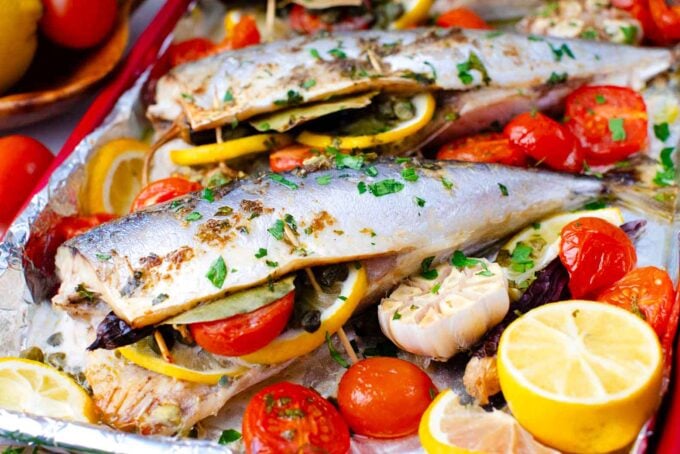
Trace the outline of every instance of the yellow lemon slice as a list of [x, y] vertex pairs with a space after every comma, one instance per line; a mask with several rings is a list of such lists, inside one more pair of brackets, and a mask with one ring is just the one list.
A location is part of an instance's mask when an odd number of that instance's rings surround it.
[[218, 163], [222, 161], [227, 161], [252, 154], [267, 151], [287, 145], [291, 142], [290, 138], [284, 134], [259, 134], [231, 140], [220, 143], [209, 144], [186, 149], [174, 150], [170, 151], [170, 158], [175, 164], [188, 166]]
[[11, 410], [37, 415], [82, 422], [96, 422], [97, 418], [94, 405], [86, 391], [67, 375], [51, 367], [39, 362], [20, 358], [0, 358], [0, 407]]
[[429, 11], [435, 0], [399, 0], [404, 9], [404, 14], [391, 24], [391, 28], [396, 29], [403, 29], [421, 25], [427, 20]]
[[498, 368], [501, 388], [512, 413], [522, 426], [543, 443], [562, 451], [573, 452], [608, 452], [622, 449], [633, 441], [646, 421], [651, 417], [659, 402], [662, 376], [662, 354], [658, 339], [654, 331], [643, 319], [625, 310], [607, 304], [576, 300], [550, 304], [534, 309], [513, 322], [501, 336], [498, 352]]
[[119, 348], [118, 351], [128, 360], [145, 369], [181, 380], [212, 385], [218, 383], [222, 377], [238, 377], [248, 370], [248, 368], [228, 358], [215, 356], [197, 347], [188, 346], [177, 342], [172, 349], [172, 363], [166, 361], [153, 347], [155, 342], [151, 336], [134, 344]]
[[548, 454], [557, 452], [540, 444], [510, 415], [501, 411], [488, 412], [476, 405], [461, 405], [458, 395], [449, 389], [439, 394], [426, 411], [421, 419], [419, 427], [419, 436], [422, 446], [428, 454], [457, 454], [480, 453], [512, 454], [519, 452], [527, 454], [534, 453]]
[[342, 285], [339, 295], [335, 301], [320, 314], [321, 325], [313, 334], [302, 329], [295, 329], [286, 331], [265, 347], [253, 353], [240, 357], [245, 361], [262, 364], [276, 364], [307, 354], [319, 347], [325, 342], [326, 333], [331, 335], [338, 331], [349, 319], [366, 292], [367, 286], [367, 274], [363, 267], [357, 270], [354, 266], [350, 266], [350, 273]]
[[436, 103], [434, 96], [430, 93], [423, 93], [414, 96], [411, 100], [415, 110], [415, 114], [411, 119], [400, 122], [397, 126], [387, 131], [371, 135], [349, 136], [335, 136], [305, 131], [298, 136], [297, 141], [306, 145], [319, 148], [324, 148], [330, 146], [342, 149], [360, 149], [373, 147], [401, 140], [413, 134], [427, 125], [432, 118], [434, 114]]
[[99, 148], [89, 163], [87, 169], [87, 178], [82, 198], [85, 205], [84, 209], [90, 213], [112, 213], [120, 215], [128, 213], [134, 199], [142, 188], [142, 174], [144, 159], [149, 148], [148, 144], [132, 139], [116, 139]]
[[[501, 248], [497, 260], [510, 284], [510, 294], [513, 300], [518, 299], [522, 292], [534, 278], [536, 273], [547, 266], [551, 261], [558, 257], [559, 253], [561, 232], [564, 226], [581, 217], [597, 217], [618, 226], [624, 223], [623, 216], [619, 208], [605, 208], [594, 210], [585, 210], [555, 215], [526, 228], [513, 237]], [[526, 255], [529, 257], [522, 258], [522, 252]]]

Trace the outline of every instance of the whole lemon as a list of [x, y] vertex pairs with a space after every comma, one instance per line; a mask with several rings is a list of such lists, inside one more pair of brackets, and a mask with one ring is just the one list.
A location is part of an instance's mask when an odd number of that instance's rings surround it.
[[29, 67], [37, 48], [37, 30], [38, 22], [42, 14], [42, 5], [40, 0], [0, 0], [0, 63], [0, 93], [5, 91], [20, 79]]

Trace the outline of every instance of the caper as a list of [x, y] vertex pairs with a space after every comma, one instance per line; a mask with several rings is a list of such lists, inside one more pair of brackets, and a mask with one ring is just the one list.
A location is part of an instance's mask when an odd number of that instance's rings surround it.
[[321, 324], [320, 318], [322, 313], [318, 310], [312, 310], [305, 313], [302, 318], [301, 323], [302, 328], [306, 331], [310, 333], [314, 333], [320, 328]]
[[42, 350], [35, 346], [33, 346], [28, 348], [21, 351], [19, 357], [40, 362], [44, 362], [44, 354]]
[[47, 338], [46, 343], [51, 346], [56, 347], [62, 344], [63, 340], [63, 336], [61, 332], [56, 332], [51, 335]]

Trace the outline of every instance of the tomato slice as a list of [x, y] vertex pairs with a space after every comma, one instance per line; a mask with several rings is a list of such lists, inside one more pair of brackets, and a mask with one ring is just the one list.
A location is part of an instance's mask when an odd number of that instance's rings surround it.
[[338, 389], [338, 404], [341, 412], [353, 432], [375, 438], [395, 438], [405, 436], [416, 432], [422, 415], [437, 394], [437, 390], [429, 376], [414, 364], [400, 359], [387, 357], [376, 357], [362, 360], [351, 366], [341, 379]]
[[502, 134], [498, 133], [491, 133], [489, 134], [481, 134], [456, 140], [442, 146], [439, 150], [436, 157], [440, 160], [451, 160], [471, 162], [490, 163], [499, 163], [514, 166], [523, 166], [527, 164], [527, 160], [526, 155], [522, 149], [510, 145], [509, 139]]
[[174, 177], [158, 180], [149, 184], [142, 189], [133, 202], [130, 211], [134, 212], [144, 208], [164, 202], [201, 189], [202, 187], [199, 183], [193, 182], [183, 178]]
[[269, 157], [270, 165], [273, 172], [285, 172], [302, 167], [305, 160], [313, 156], [312, 147], [298, 144], [294, 144], [271, 153]]
[[571, 93], [566, 99], [566, 125], [580, 141], [585, 153], [585, 158], [589, 165], [601, 165], [612, 164], [646, 148], [648, 139], [648, 120], [645, 102], [640, 94], [627, 87], [607, 86], [590, 86], [580, 88]]
[[289, 294], [267, 305], [249, 313], [236, 315], [225, 319], [208, 322], [190, 324], [189, 328], [196, 343], [204, 349], [215, 354], [227, 356], [242, 356], [261, 349], [272, 341], [283, 331], [293, 311], [295, 291], [291, 291]]
[[581, 298], [594, 296], [620, 279], [635, 266], [637, 259], [635, 248], [630, 239], [622, 229], [602, 219], [591, 217], [582, 217], [566, 225], [561, 231], [560, 259], [569, 273], [570, 278], [569, 287], [573, 298]]
[[239, 21], [232, 30], [228, 39], [229, 48], [234, 49], [238, 49], [253, 45], [260, 44], [261, 37], [254, 18], [248, 15], [244, 15]]
[[205, 38], [194, 38], [181, 42], [172, 44], [167, 50], [168, 60], [171, 68], [176, 66], [203, 58], [216, 52], [217, 48], [213, 42]]
[[452, 9], [442, 14], [437, 18], [436, 23], [437, 26], [449, 28], [450, 27], [457, 27], [469, 29], [493, 29], [484, 20], [473, 11], [464, 7]]
[[294, 4], [289, 13], [289, 19], [290, 25], [297, 33], [308, 34], [313, 34], [322, 31], [341, 31], [364, 30], [369, 28], [372, 20], [369, 15], [356, 15], [344, 14], [340, 19], [333, 23], [327, 22], [323, 20], [321, 15], [316, 14], [300, 5]]
[[269, 454], [290, 453], [312, 453], [345, 454], [349, 451], [350, 443], [349, 429], [334, 406], [315, 391], [299, 385], [287, 382], [282, 382], [264, 388], [253, 397], [245, 409], [242, 425], [242, 434], [247, 453]]
[[505, 136], [509, 139], [511, 146], [528, 155], [540, 163], [544, 164], [551, 168], [569, 172], [580, 172], [583, 168], [583, 153], [576, 139], [570, 131], [558, 122], [539, 112], [520, 114], [507, 124], [504, 130]]

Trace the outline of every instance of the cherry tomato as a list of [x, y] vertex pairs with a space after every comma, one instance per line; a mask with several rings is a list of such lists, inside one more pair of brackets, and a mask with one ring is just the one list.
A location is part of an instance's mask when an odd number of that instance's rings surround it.
[[363, 30], [369, 28], [371, 21], [370, 15], [361, 15], [357, 16], [351, 15], [345, 15], [336, 22], [330, 23], [323, 20], [321, 15], [316, 14], [300, 5], [295, 4], [292, 7], [289, 14], [290, 25], [296, 32], [304, 34], [313, 34], [322, 31], [340, 31]]
[[209, 352], [220, 355], [229, 356], [239, 356], [249, 354], [262, 348], [271, 342], [283, 331], [293, 311], [295, 291], [293, 291], [285, 296], [267, 305], [249, 313], [236, 315], [225, 319], [208, 322], [189, 324], [190, 330], [196, 343]]
[[311, 453], [345, 454], [349, 451], [350, 443], [349, 429], [334, 406], [315, 391], [299, 385], [287, 382], [281, 382], [264, 388], [253, 397], [245, 409], [242, 424], [243, 440], [248, 454]]
[[233, 28], [228, 39], [229, 48], [234, 49], [238, 49], [249, 46], [259, 44], [261, 37], [255, 21], [251, 16], [245, 15], [239, 21]]
[[55, 237], [61, 239], [60, 244], [65, 241], [82, 234], [97, 226], [115, 219], [118, 216], [108, 213], [100, 213], [87, 216], [72, 216], [63, 218], [55, 227], [57, 233]]
[[612, 4], [616, 7], [626, 10], [641, 23], [644, 31], [645, 38], [653, 43], [661, 45], [668, 45], [680, 40], [680, 6], [673, 6], [669, 5], [663, 0], [613, 0]]
[[0, 238], [5, 227], [10, 224], [26, 200], [30, 196], [33, 189], [40, 178], [47, 169], [53, 158], [52, 154], [46, 147], [36, 140], [26, 136], [13, 135], [0, 138], [0, 199], [2, 207], [0, 211]]
[[635, 266], [637, 259], [635, 248], [630, 239], [622, 229], [602, 219], [591, 217], [582, 217], [566, 225], [561, 233], [560, 258], [570, 276], [569, 288], [573, 297], [578, 298], [594, 296], [620, 279]]
[[436, 21], [436, 25], [442, 27], [457, 27], [469, 29], [493, 29], [486, 22], [473, 11], [464, 7], [459, 8], [455, 8], [444, 13], [439, 16]]
[[174, 177], [158, 180], [149, 184], [142, 189], [133, 202], [130, 211], [132, 212], [173, 199], [194, 191], [200, 190], [203, 187], [198, 183], [189, 181], [183, 178]]
[[216, 52], [217, 48], [213, 42], [205, 38], [201, 38], [199, 37], [173, 44], [168, 48], [167, 53], [170, 68], [208, 56]]
[[612, 164], [625, 158], [629, 155], [645, 149], [648, 138], [648, 120], [645, 102], [640, 94], [629, 88], [612, 86], [591, 86], [578, 88], [568, 96], [566, 102], [566, 125], [580, 141], [585, 153], [585, 159], [588, 164], [595, 165]]
[[576, 139], [570, 131], [558, 122], [541, 113], [523, 113], [513, 119], [504, 129], [504, 133], [512, 146], [551, 168], [569, 172], [580, 172], [583, 167], [583, 153]]
[[271, 153], [269, 157], [270, 165], [273, 172], [285, 172], [302, 167], [305, 160], [313, 156], [312, 148], [304, 145], [294, 144]]
[[41, 30], [45, 36], [55, 43], [69, 48], [80, 49], [92, 47], [102, 42], [111, 31], [117, 18], [117, 0], [42, 0], [44, 11], [40, 23]]
[[470, 162], [491, 163], [498, 163], [515, 166], [524, 166], [527, 162], [526, 156], [522, 150], [517, 147], [512, 147], [508, 139], [503, 134], [497, 133], [483, 134], [456, 140], [445, 145], [440, 148], [437, 154], [437, 159], [442, 160], [453, 160]]
[[395, 358], [385, 357], [377, 357], [362, 360], [351, 366], [341, 379], [338, 389], [338, 403], [341, 413], [353, 432], [376, 438], [395, 438], [405, 436], [416, 432], [422, 415], [437, 393], [437, 389], [427, 374], [410, 362]]

